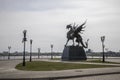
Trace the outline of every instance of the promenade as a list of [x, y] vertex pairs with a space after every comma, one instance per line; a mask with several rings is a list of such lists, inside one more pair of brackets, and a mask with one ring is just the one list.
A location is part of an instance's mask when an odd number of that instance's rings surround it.
[[[53, 80], [62, 79], [75, 78], [83, 77], [103, 75], [116, 74], [120, 74], [120, 67], [115, 67], [105, 68], [100, 68], [84, 69], [76, 69], [68, 70], [52, 71], [23, 71], [15, 69], [16, 64], [20, 63], [21, 62], [23, 61], [21, 60], [8, 60], [10, 61], [4, 60], [6, 61], [0, 61], [0, 80], [9, 79], [14, 80], [12, 79], [23, 80]], [[50, 61], [54, 61], [58, 62], [61, 60], [48, 60]], [[78, 64], [82, 62], [77, 62], [77, 64]], [[111, 64], [111, 65], [115, 65], [115, 64]], [[116, 64], [117, 65], [119, 65], [120, 66], [120, 64]], [[101, 65], [101, 64], [102, 63], [98, 64]], [[93, 63], [88, 63], [91, 64]], [[106, 65], [108, 65], [107, 63]]]

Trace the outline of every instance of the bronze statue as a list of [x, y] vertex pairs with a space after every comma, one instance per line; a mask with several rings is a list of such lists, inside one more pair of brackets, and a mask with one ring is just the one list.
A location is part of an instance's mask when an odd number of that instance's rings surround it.
[[84, 43], [87, 45], [84, 45], [81, 35], [78, 33], [82, 33], [80, 32], [85, 30], [82, 30], [86, 27], [84, 25], [86, 24], [86, 20], [84, 23], [79, 26], [74, 24], [73, 26], [70, 24], [66, 26], [67, 29], [71, 29], [67, 32], [67, 41], [65, 47], [67, 45], [69, 40], [72, 40], [73, 42], [73, 47], [74, 45], [74, 39], [76, 39], [77, 44], [78, 42], [78, 47], [81, 42], [82, 47], [87, 48], [88, 47], [88, 43], [89, 39], [86, 39], [88, 40]]

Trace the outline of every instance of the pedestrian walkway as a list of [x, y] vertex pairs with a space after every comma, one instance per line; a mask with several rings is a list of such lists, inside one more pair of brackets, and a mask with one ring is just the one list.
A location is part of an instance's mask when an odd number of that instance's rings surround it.
[[[16, 64], [20, 63], [21, 62], [23, 61], [21, 60], [11, 60], [9, 61], [0, 61], [0, 78], [1, 80], [6, 79], [16, 79], [25, 80], [25, 79], [29, 80], [33, 79], [37, 80], [36, 79], [42, 80], [46, 79], [44, 80], [49, 79], [60, 79], [69, 78], [78, 77], [93, 76], [98, 75], [113, 74], [120, 74], [120, 67], [116, 67], [104, 68], [100, 68], [84, 69], [77, 69], [67, 70], [51, 71], [25, 71], [17, 70], [14, 68]], [[53, 60], [57, 62], [60, 60]], [[118, 65], [120, 64], [115, 64]]]

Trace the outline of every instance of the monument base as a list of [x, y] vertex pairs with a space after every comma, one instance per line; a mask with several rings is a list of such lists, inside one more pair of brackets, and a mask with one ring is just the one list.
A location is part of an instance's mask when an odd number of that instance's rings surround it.
[[63, 51], [62, 58], [60, 58], [64, 61], [77, 60], [87, 60], [86, 54], [85, 53], [85, 49], [84, 51], [83, 47], [77, 46], [66, 46]]

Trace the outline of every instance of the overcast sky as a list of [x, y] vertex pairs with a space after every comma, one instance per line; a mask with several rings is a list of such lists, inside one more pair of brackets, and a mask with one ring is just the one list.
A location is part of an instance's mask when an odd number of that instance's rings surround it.
[[[0, 0], [0, 52], [6, 51], [8, 50], [8, 46], [12, 46], [11, 50], [12, 52], [19, 51], [23, 51], [23, 45], [22, 41], [23, 35], [23, 30], [26, 29], [27, 31], [27, 41], [28, 39], [26, 46], [28, 52], [29, 50], [29, 40], [33, 38], [33, 51], [37, 51], [37, 48], [41, 48], [41, 52], [50, 52], [50, 44], [54, 44], [54, 51], [58, 52], [62, 52], [67, 39], [66, 38], [66, 32], [69, 30], [66, 30], [66, 25], [71, 23], [82, 24], [87, 18], [87, 21], [85, 31], [82, 35], [84, 41], [85, 41], [89, 38], [90, 39], [89, 44], [89, 48], [96, 52], [98, 51], [102, 51], [100, 37], [104, 35], [106, 36], [105, 43], [105, 47], [109, 50], [115, 51], [119, 51], [120, 49], [120, 0]], [[70, 40], [69, 44], [69, 46], [71, 42]]]

